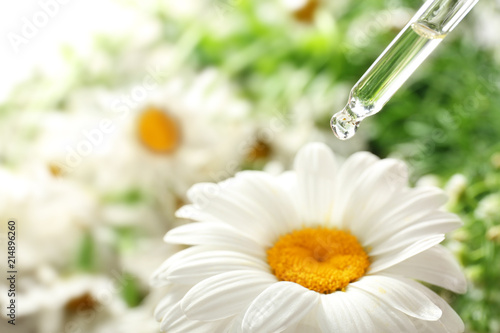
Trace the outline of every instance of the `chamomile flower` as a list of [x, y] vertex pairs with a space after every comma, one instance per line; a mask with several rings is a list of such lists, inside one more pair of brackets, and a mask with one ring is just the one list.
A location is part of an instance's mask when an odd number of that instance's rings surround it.
[[[96, 173], [96, 183], [99, 188], [117, 191], [124, 191], [131, 188], [138, 188], [148, 191], [156, 196], [163, 195], [169, 190], [176, 195], [183, 194], [193, 184], [200, 181], [215, 178], [219, 172], [229, 169], [227, 162], [232, 160], [236, 166], [243, 157], [239, 148], [247, 132], [246, 115], [250, 109], [248, 103], [237, 97], [231, 85], [215, 70], [207, 70], [197, 75], [191, 73], [177, 74], [136, 98], [134, 93], [140, 90], [140, 86], [134, 87], [124, 92], [109, 96], [107, 102], [107, 114], [112, 122], [113, 132], [108, 135], [106, 142], [106, 148], [90, 157], [97, 171], [104, 169], [108, 172]], [[233, 174], [229, 173], [224, 179]]]
[[354, 154], [339, 167], [330, 150], [324, 144], [314, 143], [303, 148], [296, 157], [294, 171], [275, 176], [255, 171], [240, 172], [235, 177], [217, 184], [203, 183], [193, 186], [187, 194], [193, 203], [180, 209], [176, 215], [198, 221], [171, 230], [165, 237], [166, 242], [193, 245], [166, 260], [151, 278], [154, 285], [170, 287], [170, 292], [157, 306], [155, 316], [161, 323], [161, 330], [171, 332], [445, 332], [457, 332], [465, 330], [462, 321], [446, 302], [417, 280], [446, 288], [455, 292], [465, 292], [465, 279], [453, 257], [440, 243], [445, 239], [444, 234], [460, 226], [461, 222], [456, 215], [439, 210], [447, 199], [442, 191], [435, 188], [407, 188], [401, 162], [391, 159], [380, 160], [371, 154], [363, 152]]
[[[61, 276], [49, 267], [45, 266], [40, 268], [36, 274], [31, 276], [25, 276], [16, 293], [19, 304], [25, 305], [18, 308], [17, 319], [20, 323], [29, 322], [36, 327], [27, 331], [41, 333], [62, 332], [68, 329], [86, 331], [95, 323], [114, 316], [114, 314], [121, 313], [125, 305], [116, 291], [116, 286], [121, 282], [109, 278], [103, 275], [96, 275], [76, 274], [69, 276]], [[0, 300], [2, 307], [7, 305], [9, 300], [3, 296]], [[6, 294], [8, 289], [0, 285], [0, 290]]]
[[139, 306], [133, 307], [122, 308], [120, 312], [116, 313], [113, 317], [109, 317], [108, 320], [99, 322], [94, 326], [93, 333], [99, 333], [117, 332], [126, 333], [158, 333], [158, 324], [152, 315], [155, 306], [161, 298], [155, 290], [145, 297]]
[[18, 233], [22, 235], [24, 245], [19, 248], [18, 254], [25, 275], [43, 265], [48, 265], [67, 269], [72, 260], [76, 257], [82, 240], [88, 232], [96, 228], [97, 204], [91, 192], [79, 184], [71, 181], [63, 181], [51, 175], [48, 169], [43, 165], [35, 165], [15, 171], [0, 167], [0, 183], [4, 185], [0, 189], [0, 216], [5, 220], [13, 219], [18, 221]]

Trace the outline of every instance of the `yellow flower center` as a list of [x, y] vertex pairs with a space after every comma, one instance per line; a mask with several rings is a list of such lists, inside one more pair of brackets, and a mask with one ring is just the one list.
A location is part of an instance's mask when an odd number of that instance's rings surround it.
[[251, 146], [247, 157], [250, 162], [256, 161], [257, 160], [264, 159], [268, 158], [271, 154], [272, 150], [271, 146], [266, 142], [262, 140], [258, 139], [257, 139], [255, 143]]
[[67, 303], [65, 307], [67, 311], [74, 313], [76, 313], [84, 311], [89, 311], [94, 309], [98, 306], [98, 302], [94, 299], [90, 293], [87, 292], [82, 295], [73, 299], [72, 299]]
[[49, 163], [48, 167], [49, 171], [52, 176], [57, 177], [62, 176], [63, 173], [63, 169], [58, 165], [54, 163]]
[[279, 280], [295, 282], [311, 290], [325, 294], [333, 293], [338, 290], [345, 290], [348, 284], [363, 276], [370, 264], [369, 257], [357, 240], [356, 237], [345, 231], [325, 228], [306, 228], [282, 236], [267, 252], [268, 262], [273, 272]]
[[138, 134], [141, 141], [146, 147], [154, 152], [161, 153], [166, 153], [174, 151], [179, 146], [180, 140], [180, 131], [177, 122], [165, 112], [159, 109], [152, 107], [150, 107], [143, 112], [139, 117], [138, 122]]
[[307, 0], [302, 7], [301, 7], [297, 9], [293, 12], [294, 17], [299, 21], [306, 23], [310, 23], [313, 21], [315, 13], [319, 5], [319, 0]]

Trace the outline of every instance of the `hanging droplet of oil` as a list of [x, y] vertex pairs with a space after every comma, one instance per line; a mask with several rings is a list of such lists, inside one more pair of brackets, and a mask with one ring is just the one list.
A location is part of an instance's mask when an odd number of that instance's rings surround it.
[[330, 125], [334, 133], [338, 138], [342, 140], [346, 140], [353, 137], [359, 125], [359, 121], [357, 121], [356, 116], [348, 111], [344, 108], [343, 110], [334, 114], [330, 121]]

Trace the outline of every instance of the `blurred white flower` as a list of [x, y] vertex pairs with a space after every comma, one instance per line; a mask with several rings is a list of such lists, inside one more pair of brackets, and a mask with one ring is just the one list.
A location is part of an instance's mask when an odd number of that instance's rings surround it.
[[[215, 70], [207, 70], [196, 76], [186, 74], [173, 77], [149, 91], [141, 98], [134, 100], [134, 96], [109, 95], [107, 107], [112, 129], [101, 150], [87, 158], [92, 165], [88, 168], [93, 169], [97, 187], [109, 191], [121, 191], [133, 188], [139, 188], [155, 194], [170, 191], [181, 197], [187, 188], [196, 181], [213, 179], [217, 173], [229, 169], [228, 165], [237, 165], [243, 157], [240, 146], [249, 132], [246, 122], [249, 105], [243, 100], [237, 97], [229, 83]], [[234, 170], [227, 174], [225, 178], [233, 174]], [[135, 87], [130, 90], [133, 95]]]
[[[50, 276], [24, 277], [18, 288], [16, 298], [19, 305], [17, 312], [18, 320], [22, 322], [25, 317], [35, 322], [34, 332], [41, 333], [64, 332], [69, 329], [74, 330], [89, 331], [85, 329], [108, 317], [112, 317], [122, 312], [126, 305], [119, 297], [119, 282], [104, 276], [94, 275], [75, 275], [68, 277], [61, 277], [55, 272], [46, 267], [41, 269], [41, 273]], [[2, 308], [5, 304], [4, 296], [8, 293], [2, 289]]]
[[447, 204], [448, 207], [453, 207], [459, 200], [462, 195], [466, 189], [468, 184], [468, 180], [465, 175], [461, 174], [454, 174], [448, 181], [444, 186], [444, 190], [448, 196], [449, 200]]
[[161, 331], [190, 332], [198, 331], [209, 332], [371, 332], [464, 331], [463, 322], [447, 303], [426, 287], [411, 279], [416, 279], [458, 292], [465, 292], [465, 279], [452, 255], [439, 244], [445, 238], [444, 234], [460, 226], [461, 222], [456, 215], [438, 210], [447, 199], [441, 190], [432, 188], [410, 188], [400, 180], [402, 163], [392, 159], [380, 160], [370, 153], [356, 153], [339, 166], [330, 150], [324, 144], [310, 144], [300, 151], [295, 159], [295, 171], [274, 177], [262, 172], [243, 172], [219, 184], [203, 183], [193, 186], [187, 194], [192, 204], [178, 210], [177, 216], [200, 221], [173, 229], [164, 237], [167, 243], [193, 245], [167, 259], [153, 275], [152, 282], [158, 286], [168, 286], [170, 293], [157, 305], [155, 317], [161, 321]]
[[156, 290], [147, 295], [146, 297], [139, 306], [131, 308], [121, 308], [121, 311], [112, 316], [108, 317], [107, 320], [101, 321], [94, 326], [93, 332], [98, 333], [120, 332], [121, 333], [158, 333], [158, 325], [154, 317], [154, 308], [161, 299]]
[[14, 172], [0, 167], [0, 214], [3, 220], [13, 219], [17, 221], [19, 235], [22, 239], [22, 244], [19, 248], [18, 255], [25, 274], [43, 264], [48, 264], [60, 267], [64, 267], [74, 260], [85, 233], [95, 227], [100, 222], [96, 219], [97, 213], [97, 207], [95, 199], [89, 191], [78, 184], [70, 181], [62, 181], [52, 175], [44, 165], [33, 165], [27, 169]]
[[500, 37], [497, 32], [500, 28], [500, 1], [482, 1], [477, 4], [471, 14], [474, 18], [474, 37], [478, 45], [488, 48], [496, 48], [498, 61], [500, 59], [500, 47], [499, 49], [500, 41]]
[[136, 308], [128, 308], [118, 314], [99, 324], [94, 327], [92, 332], [97, 333], [107, 333], [111, 332], [130, 333], [158, 333], [158, 326], [153, 315], [153, 311], [151, 307], [140, 306]]
[[474, 215], [479, 219], [491, 221], [500, 221], [500, 193], [494, 193], [488, 195], [479, 201], [478, 205], [475, 211], [474, 210]]
[[419, 178], [416, 182], [416, 187], [424, 187], [429, 186], [436, 187], [440, 187], [441, 182], [438, 176], [437, 176], [433, 174], [428, 174], [430, 175], [425, 175]]

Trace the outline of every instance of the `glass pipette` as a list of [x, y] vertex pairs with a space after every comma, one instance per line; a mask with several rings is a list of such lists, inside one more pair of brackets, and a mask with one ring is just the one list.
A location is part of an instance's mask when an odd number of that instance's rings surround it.
[[354, 86], [350, 93], [348, 102], [344, 109], [332, 116], [330, 123], [332, 130], [339, 139], [344, 140], [351, 138], [355, 133], [361, 121], [365, 118], [379, 112], [382, 108], [403, 84], [444, 38], [466, 15], [479, 0], [428, 0], [424, 4]]

